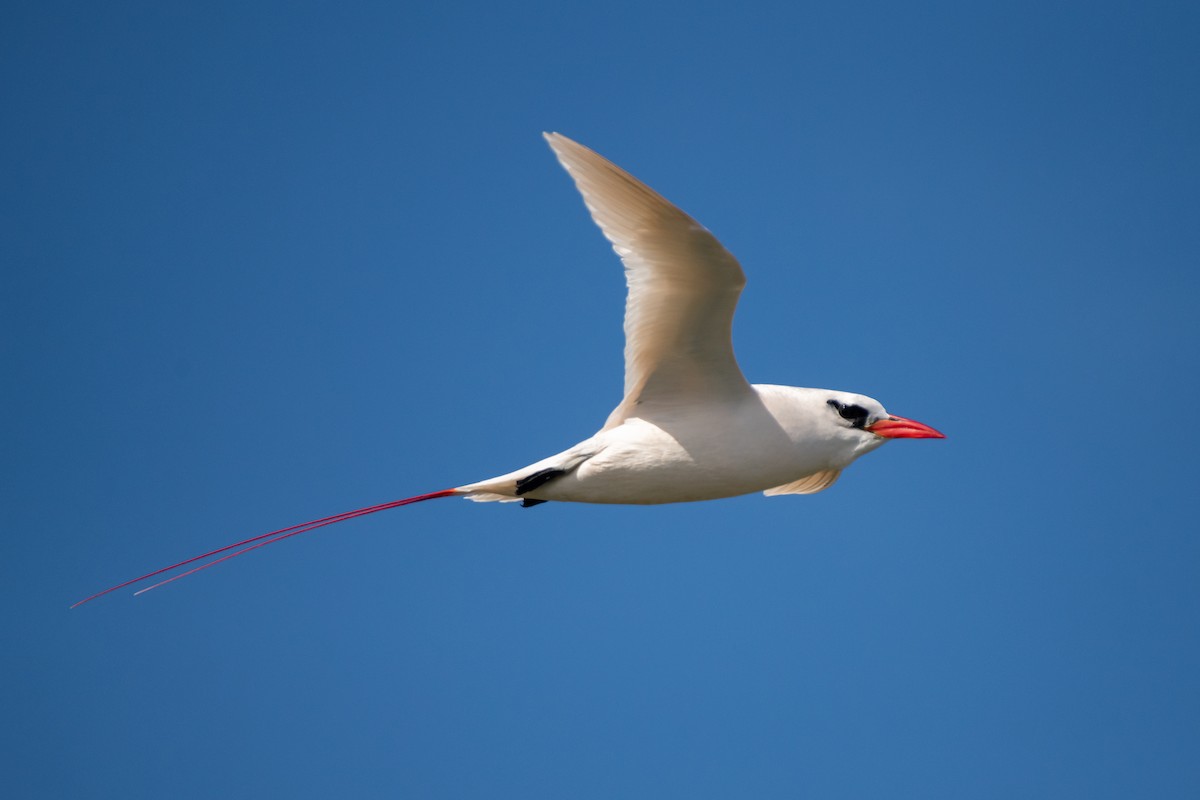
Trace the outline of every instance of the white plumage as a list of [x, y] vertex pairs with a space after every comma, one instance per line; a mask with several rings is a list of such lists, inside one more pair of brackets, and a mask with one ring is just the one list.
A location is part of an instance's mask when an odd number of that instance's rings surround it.
[[[877, 401], [861, 395], [820, 389], [748, 384], [736, 363], [731, 344], [732, 318], [745, 278], [738, 261], [701, 225], [635, 178], [587, 148], [557, 133], [545, 137], [575, 182], [591, 214], [624, 263], [628, 288], [625, 318], [625, 395], [596, 434], [556, 455], [492, 479], [338, 514], [252, 537], [154, 571], [93, 594], [76, 605], [149, 578], [161, 578], [141, 593], [259, 548], [324, 526], [403, 505], [459, 495], [478, 501], [523, 501], [525, 505], [554, 501], [618, 504], [651, 504], [705, 500], [763, 491], [768, 495], [816, 493], [829, 487], [852, 461], [893, 438], [943, 438], [936, 430], [914, 421], [889, 415]], [[203, 561], [169, 578], [165, 573]]]
[[[592, 216], [624, 263], [628, 290], [625, 318], [625, 395], [598, 433], [563, 452], [496, 478], [458, 487], [454, 491], [475, 500], [515, 500], [645, 504], [704, 500], [764, 490], [768, 495], [813, 493], [829, 487], [853, 460], [892, 438], [934, 438], [942, 435], [925, 425], [889, 416], [879, 402], [861, 395], [817, 389], [749, 384], [738, 367], [731, 344], [732, 318], [746, 278], [738, 262], [707, 229], [634, 177], [587, 148], [557, 133], [545, 137], [575, 182]], [[521, 482], [540, 473], [546, 480]], [[856, 409], [849, 418], [838, 409]]]

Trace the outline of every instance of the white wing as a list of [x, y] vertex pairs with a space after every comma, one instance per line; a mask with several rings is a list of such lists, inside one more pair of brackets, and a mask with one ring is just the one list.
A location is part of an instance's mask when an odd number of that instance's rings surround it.
[[637, 413], [636, 408], [728, 400], [753, 392], [736, 363], [731, 344], [732, 318], [745, 278], [739, 263], [709, 231], [637, 179], [589, 149], [561, 135], [548, 132], [546, 139], [576, 184], [592, 216], [624, 263], [628, 288], [624, 327], [626, 339], [624, 400], [609, 418], [606, 429]]
[[772, 488], [764, 491], [764, 495], [771, 496], [790, 494], [815, 494], [828, 488], [834, 484], [840, 475], [841, 470], [835, 469], [829, 469], [805, 477], [791, 483]]

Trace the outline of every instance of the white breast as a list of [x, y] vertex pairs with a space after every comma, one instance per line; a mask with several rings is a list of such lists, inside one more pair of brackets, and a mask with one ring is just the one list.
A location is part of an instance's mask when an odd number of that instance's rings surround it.
[[529, 494], [538, 499], [599, 503], [655, 504], [721, 498], [770, 489], [822, 470], [841, 466], [839, 455], [845, 448], [837, 442], [823, 440], [778, 390], [786, 387], [762, 387], [770, 402], [757, 393], [743, 401], [672, 410], [659, 407], [645, 418], [631, 416], [618, 426], [603, 431], [572, 450], [592, 450], [592, 454], [572, 472]]

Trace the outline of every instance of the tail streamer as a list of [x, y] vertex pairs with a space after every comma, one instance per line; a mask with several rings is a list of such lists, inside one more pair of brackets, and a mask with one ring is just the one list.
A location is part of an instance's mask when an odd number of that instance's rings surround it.
[[291, 526], [236, 542], [153, 571], [105, 589], [72, 604], [69, 608], [75, 608], [107, 594], [143, 581], [224, 553], [228, 554], [188, 569], [181, 573], [161, 580], [134, 593], [138, 595], [251, 551], [288, 538], [336, 523], [401, 506], [438, 498], [454, 496], [458, 493], [454, 488], [441, 491], [420, 495], [342, 513]]

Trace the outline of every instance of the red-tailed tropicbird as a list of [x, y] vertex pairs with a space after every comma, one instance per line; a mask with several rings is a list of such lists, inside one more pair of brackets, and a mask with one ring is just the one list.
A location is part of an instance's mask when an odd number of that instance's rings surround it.
[[589, 149], [555, 132], [544, 137], [576, 184], [592, 216], [624, 264], [628, 289], [624, 327], [626, 337], [624, 398], [597, 433], [565, 451], [495, 478], [339, 514], [253, 537], [129, 580], [79, 601], [78, 605], [115, 590], [199, 562], [189, 569], [140, 590], [144, 592], [246, 552], [333, 523], [424, 500], [457, 496], [477, 501], [521, 502], [527, 507], [550, 501], [616, 504], [654, 504], [708, 500], [762, 491], [767, 495], [810, 494], [829, 488], [852, 461], [894, 438], [945, 438], [941, 433], [922, 423], [889, 414], [878, 401], [860, 394], [822, 389], [748, 384], [737, 365], [731, 345], [732, 317], [746, 279], [738, 262], [707, 229], [637, 179]]

